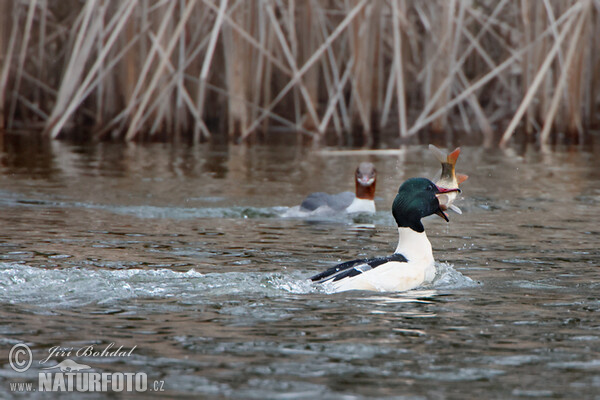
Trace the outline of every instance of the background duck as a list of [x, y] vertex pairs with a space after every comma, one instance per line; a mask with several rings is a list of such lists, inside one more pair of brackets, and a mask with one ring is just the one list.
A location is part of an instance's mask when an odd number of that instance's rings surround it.
[[395, 252], [390, 256], [349, 261], [337, 265], [310, 278], [315, 283], [331, 283], [335, 292], [350, 290], [393, 291], [406, 291], [417, 287], [426, 282], [432, 281], [435, 276], [435, 266], [431, 246], [424, 229], [421, 219], [432, 214], [437, 214], [448, 222], [448, 218], [441, 207], [438, 199], [439, 195], [461, 191], [457, 188], [443, 188], [424, 178], [411, 178], [404, 182], [400, 187], [392, 205], [392, 213], [398, 225], [399, 239]]
[[313, 193], [306, 197], [301, 204], [298, 211], [308, 213], [331, 210], [338, 212], [356, 213], [360, 212], [367, 213], [375, 213], [376, 210], [374, 201], [377, 175], [375, 167], [371, 162], [361, 162], [355, 172], [355, 193], [349, 192], [344, 192], [337, 194], [329, 194], [322, 192]]

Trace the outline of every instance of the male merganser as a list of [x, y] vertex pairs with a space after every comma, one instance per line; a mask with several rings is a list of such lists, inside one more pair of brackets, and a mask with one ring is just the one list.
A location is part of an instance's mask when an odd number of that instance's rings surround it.
[[437, 196], [444, 193], [461, 192], [458, 188], [445, 188], [439, 187], [429, 180], [424, 178], [411, 178], [404, 182], [399, 189], [392, 206], [392, 213], [398, 225], [399, 241], [394, 254], [390, 256], [368, 259], [362, 259], [345, 262], [331, 268], [310, 278], [314, 282], [321, 283], [330, 282], [336, 292], [350, 290], [395, 291], [406, 291], [417, 287], [426, 282], [432, 281], [435, 276], [435, 268], [431, 245], [426, 235], [421, 219], [432, 214], [436, 214], [448, 221], [448, 217], [441, 208]]
[[321, 192], [312, 193], [304, 199], [300, 206], [299, 211], [304, 212], [313, 212], [324, 207], [339, 212], [344, 211], [348, 213], [355, 213], [359, 212], [370, 213], [376, 213], [374, 198], [376, 185], [376, 170], [373, 164], [369, 162], [361, 162], [357, 168], [355, 174], [355, 194], [348, 192], [344, 192], [333, 195]]

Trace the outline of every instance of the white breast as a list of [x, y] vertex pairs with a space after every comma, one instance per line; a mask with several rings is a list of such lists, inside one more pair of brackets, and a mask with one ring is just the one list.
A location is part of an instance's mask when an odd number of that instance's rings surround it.
[[353, 202], [346, 208], [346, 212], [351, 213], [363, 212], [368, 213], [374, 213], [376, 212], [374, 200], [362, 199], [358, 198], [354, 198]]

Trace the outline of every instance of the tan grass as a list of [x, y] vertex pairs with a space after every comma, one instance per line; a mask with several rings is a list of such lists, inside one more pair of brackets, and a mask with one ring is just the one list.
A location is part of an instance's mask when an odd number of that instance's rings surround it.
[[543, 144], [550, 141], [555, 133], [579, 139], [600, 122], [600, 0], [480, 0], [434, 0], [425, 2], [413, 0], [134, 0], [123, 2], [112, 0], [67, 0], [56, 2], [34, 0], [27, 2], [0, 1], [0, 129], [37, 128], [52, 138], [67, 137], [76, 130], [91, 138], [117, 138], [128, 140], [188, 138], [198, 142], [225, 135], [231, 140], [249, 140], [261, 132], [278, 127], [301, 133], [317, 143], [334, 142], [372, 144], [378, 130], [393, 132], [403, 139], [429, 131], [440, 134], [455, 130], [475, 132], [487, 146], [500, 136], [499, 144], [506, 145], [516, 133], [535, 135]]

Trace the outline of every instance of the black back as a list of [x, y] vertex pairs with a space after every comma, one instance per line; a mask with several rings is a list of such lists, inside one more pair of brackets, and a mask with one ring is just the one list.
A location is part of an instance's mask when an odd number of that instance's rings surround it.
[[356, 276], [375, 268], [387, 262], [395, 261], [400, 262], [407, 262], [407, 260], [402, 254], [394, 254], [390, 256], [367, 259], [359, 259], [341, 263], [323, 272], [313, 276], [310, 279], [314, 282], [322, 283], [331, 280], [334, 282], [346, 278]]

